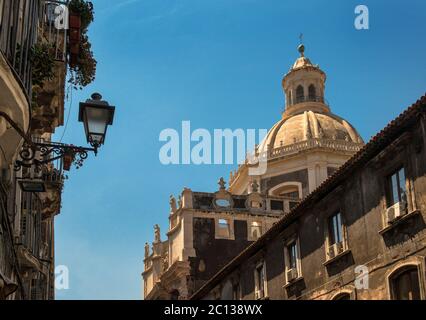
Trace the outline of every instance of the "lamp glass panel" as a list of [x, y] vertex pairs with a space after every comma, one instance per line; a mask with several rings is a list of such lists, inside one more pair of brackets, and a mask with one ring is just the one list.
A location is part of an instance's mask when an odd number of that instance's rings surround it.
[[91, 107], [86, 107], [86, 115], [88, 123], [88, 129], [90, 133], [95, 134], [99, 134], [103, 135], [106, 131], [106, 127], [109, 121], [110, 114], [109, 110]]

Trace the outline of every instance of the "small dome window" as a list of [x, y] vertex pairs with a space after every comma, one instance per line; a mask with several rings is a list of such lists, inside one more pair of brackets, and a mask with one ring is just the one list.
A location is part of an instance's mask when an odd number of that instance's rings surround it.
[[311, 84], [308, 89], [308, 92], [309, 98], [312, 102], [313, 101], [315, 100], [317, 95], [316, 93], [316, 89], [314, 85], [312, 84]]
[[299, 85], [296, 90], [296, 103], [303, 102], [304, 100], [304, 88], [300, 85]]

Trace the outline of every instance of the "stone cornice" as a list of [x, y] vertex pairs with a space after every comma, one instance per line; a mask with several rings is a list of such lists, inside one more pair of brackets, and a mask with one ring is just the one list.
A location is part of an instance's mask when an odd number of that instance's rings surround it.
[[[335, 153], [340, 152], [348, 154], [354, 154], [360, 150], [365, 145], [362, 143], [357, 143], [348, 141], [340, 140], [316, 138], [312, 138], [307, 140], [302, 141], [289, 145], [287, 145], [263, 152], [258, 155], [259, 158], [266, 157], [268, 161], [277, 160], [306, 151], [316, 149], [320, 149], [326, 151], [330, 151]], [[230, 187], [237, 180], [245, 169], [249, 166], [248, 161], [246, 163], [238, 167], [238, 169], [230, 182]]]

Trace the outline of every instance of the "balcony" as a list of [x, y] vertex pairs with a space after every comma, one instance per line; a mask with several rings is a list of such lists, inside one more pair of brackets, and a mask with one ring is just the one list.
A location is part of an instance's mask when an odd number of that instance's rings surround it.
[[47, 132], [54, 133], [55, 128], [63, 124], [64, 113], [65, 87], [67, 68], [68, 25], [68, 1], [44, 1], [39, 15], [38, 24], [38, 40], [37, 47], [42, 49], [40, 55], [44, 55], [48, 58], [52, 73], [50, 78], [45, 78], [39, 79], [39, 76], [33, 80], [34, 99], [33, 99], [31, 127], [34, 133], [41, 134]]
[[31, 70], [30, 57], [32, 47], [37, 40], [37, 34], [38, 18], [40, 10], [40, 1], [36, 0], [0, 0], [0, 50], [8, 63], [20, 85], [25, 90], [27, 97], [31, 97]]
[[[31, 74], [32, 74], [30, 59], [33, 46], [36, 41], [38, 16], [40, 8], [40, 0], [0, 0], [0, 111], [6, 114], [25, 131], [28, 130], [30, 119], [30, 107], [32, 84]], [[0, 119], [0, 140], [9, 142], [3, 145], [3, 156], [0, 161], [0, 166], [5, 167], [10, 164], [22, 139], [17, 133], [12, 130], [7, 130], [5, 119]]]
[[316, 102], [324, 104], [328, 106], [329, 105], [327, 101], [321, 96], [315, 96], [310, 95], [306, 96], [298, 96], [294, 99], [293, 100], [288, 102], [288, 105], [291, 106], [302, 103], [311, 102]]
[[50, 45], [55, 61], [64, 62], [66, 61], [67, 47], [68, 23], [68, 1], [49, 0], [51, 1], [44, 1], [41, 12], [40, 13], [38, 27], [39, 38]]

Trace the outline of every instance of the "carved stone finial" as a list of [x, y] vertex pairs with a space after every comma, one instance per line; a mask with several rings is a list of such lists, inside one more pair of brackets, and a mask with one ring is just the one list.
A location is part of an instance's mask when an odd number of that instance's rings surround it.
[[182, 197], [183, 196], [179, 195], [178, 200], [178, 208], [181, 208], [182, 206]]
[[257, 193], [259, 189], [259, 185], [257, 181], [258, 180], [254, 180], [251, 185], [252, 191], [252, 192]]
[[157, 223], [154, 227], [154, 232], [155, 238], [154, 242], [157, 243], [161, 242], [161, 239], [160, 228], [158, 224]]
[[221, 190], [225, 190], [226, 188], [226, 183], [223, 177], [222, 176], [218, 182], [220, 189]]
[[170, 201], [169, 199], [170, 207], [171, 212], [175, 212], [177, 209], [176, 204], [176, 200], [174, 196], [172, 195], [170, 195]]
[[150, 254], [150, 247], [147, 241], [145, 244], [145, 258], [148, 258]]

